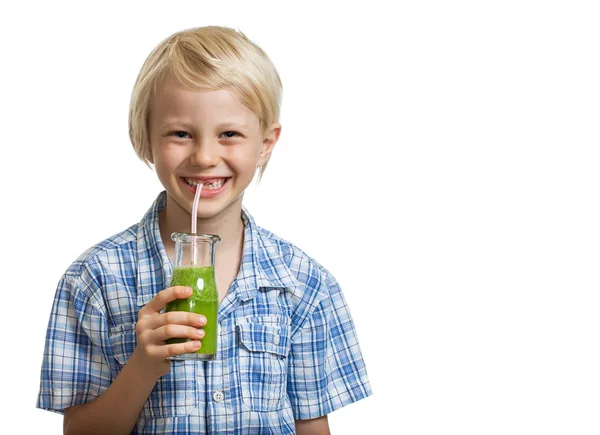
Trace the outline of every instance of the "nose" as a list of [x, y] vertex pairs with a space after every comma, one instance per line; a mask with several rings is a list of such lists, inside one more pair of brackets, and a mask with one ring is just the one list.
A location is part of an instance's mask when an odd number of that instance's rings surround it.
[[195, 143], [192, 154], [190, 157], [191, 164], [196, 166], [203, 167], [213, 167], [218, 165], [220, 159], [219, 154], [219, 144], [214, 142], [210, 140], [204, 140]]

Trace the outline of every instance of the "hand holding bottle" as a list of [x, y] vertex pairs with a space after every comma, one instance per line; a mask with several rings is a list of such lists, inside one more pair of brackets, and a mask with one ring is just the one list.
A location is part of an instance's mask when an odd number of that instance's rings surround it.
[[[136, 327], [137, 346], [130, 360], [137, 364], [142, 372], [157, 379], [169, 372], [170, 366], [169, 357], [197, 351], [201, 346], [200, 340], [206, 335], [202, 327], [206, 326], [206, 318], [202, 315], [180, 311], [162, 312], [168, 303], [179, 299], [185, 299], [191, 296], [193, 290], [189, 287], [175, 286], [162, 290], [147, 304], [140, 310]], [[172, 338], [187, 338], [191, 340], [180, 343], [167, 345], [166, 341]]]

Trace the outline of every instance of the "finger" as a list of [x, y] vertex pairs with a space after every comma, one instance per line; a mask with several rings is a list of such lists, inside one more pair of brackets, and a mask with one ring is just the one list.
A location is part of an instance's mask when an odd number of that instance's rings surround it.
[[[171, 324], [192, 326], [197, 328], [204, 327], [206, 324], [207, 320], [205, 316], [193, 313], [180, 311], [170, 311], [172, 312], [161, 313], [157, 315], [146, 317], [142, 322], [141, 320], [138, 324], [142, 330], [149, 329], [153, 330], [165, 325]], [[140, 323], [144, 323], [141, 326]]]
[[163, 346], [160, 346], [161, 350], [164, 354], [164, 358], [167, 358], [171, 356], [182, 355], [182, 354], [195, 352], [201, 348], [201, 344], [199, 340], [194, 340], [183, 343], [172, 344]]
[[201, 348], [201, 342], [198, 340], [191, 340], [186, 342], [166, 345], [165, 344], [152, 346], [148, 347], [148, 355], [153, 358], [164, 359], [172, 356], [185, 354], [194, 352]]
[[194, 340], [198, 340], [204, 338], [206, 332], [202, 329], [196, 328], [188, 326], [172, 324], [168, 324], [159, 328], [152, 332], [152, 336], [151, 340], [155, 343], [162, 342], [172, 338], [188, 338]]
[[140, 317], [143, 315], [153, 315], [159, 313], [168, 303], [178, 299], [185, 299], [191, 296], [193, 290], [189, 287], [178, 286], [174, 287], [170, 287], [159, 292], [156, 295], [153, 299], [140, 310]]

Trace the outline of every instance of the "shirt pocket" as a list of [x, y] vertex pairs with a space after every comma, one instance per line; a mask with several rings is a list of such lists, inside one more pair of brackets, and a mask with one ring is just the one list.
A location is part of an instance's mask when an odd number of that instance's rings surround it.
[[288, 324], [265, 318], [256, 318], [240, 323], [236, 326], [239, 342], [240, 381], [243, 401], [252, 411], [273, 411], [284, 407], [287, 387], [287, 360], [290, 344], [290, 328]]
[[[159, 378], [142, 410], [141, 416], [148, 418], [165, 418], [188, 415], [198, 406], [197, 369], [196, 361], [171, 361], [171, 368], [169, 373]], [[119, 365], [121, 370], [135, 349], [137, 341], [135, 331], [136, 323], [115, 326], [110, 329], [109, 336], [114, 357]]]

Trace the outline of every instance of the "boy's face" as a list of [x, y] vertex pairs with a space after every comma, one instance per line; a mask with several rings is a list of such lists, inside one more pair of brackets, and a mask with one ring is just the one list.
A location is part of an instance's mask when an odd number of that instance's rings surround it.
[[196, 186], [199, 181], [203, 181], [198, 217], [206, 219], [223, 216], [228, 212], [238, 212], [241, 208], [243, 193], [252, 180], [257, 168], [266, 162], [279, 136], [281, 127], [277, 122], [265, 132], [261, 130], [258, 116], [226, 90], [210, 91], [199, 91], [189, 90], [174, 82], [168, 82], [157, 95], [152, 104], [149, 122], [149, 130], [152, 154], [150, 160], [154, 164], [157, 174], [169, 197], [167, 207], [173, 203], [171, 213], [176, 213], [178, 222], [189, 222]]

